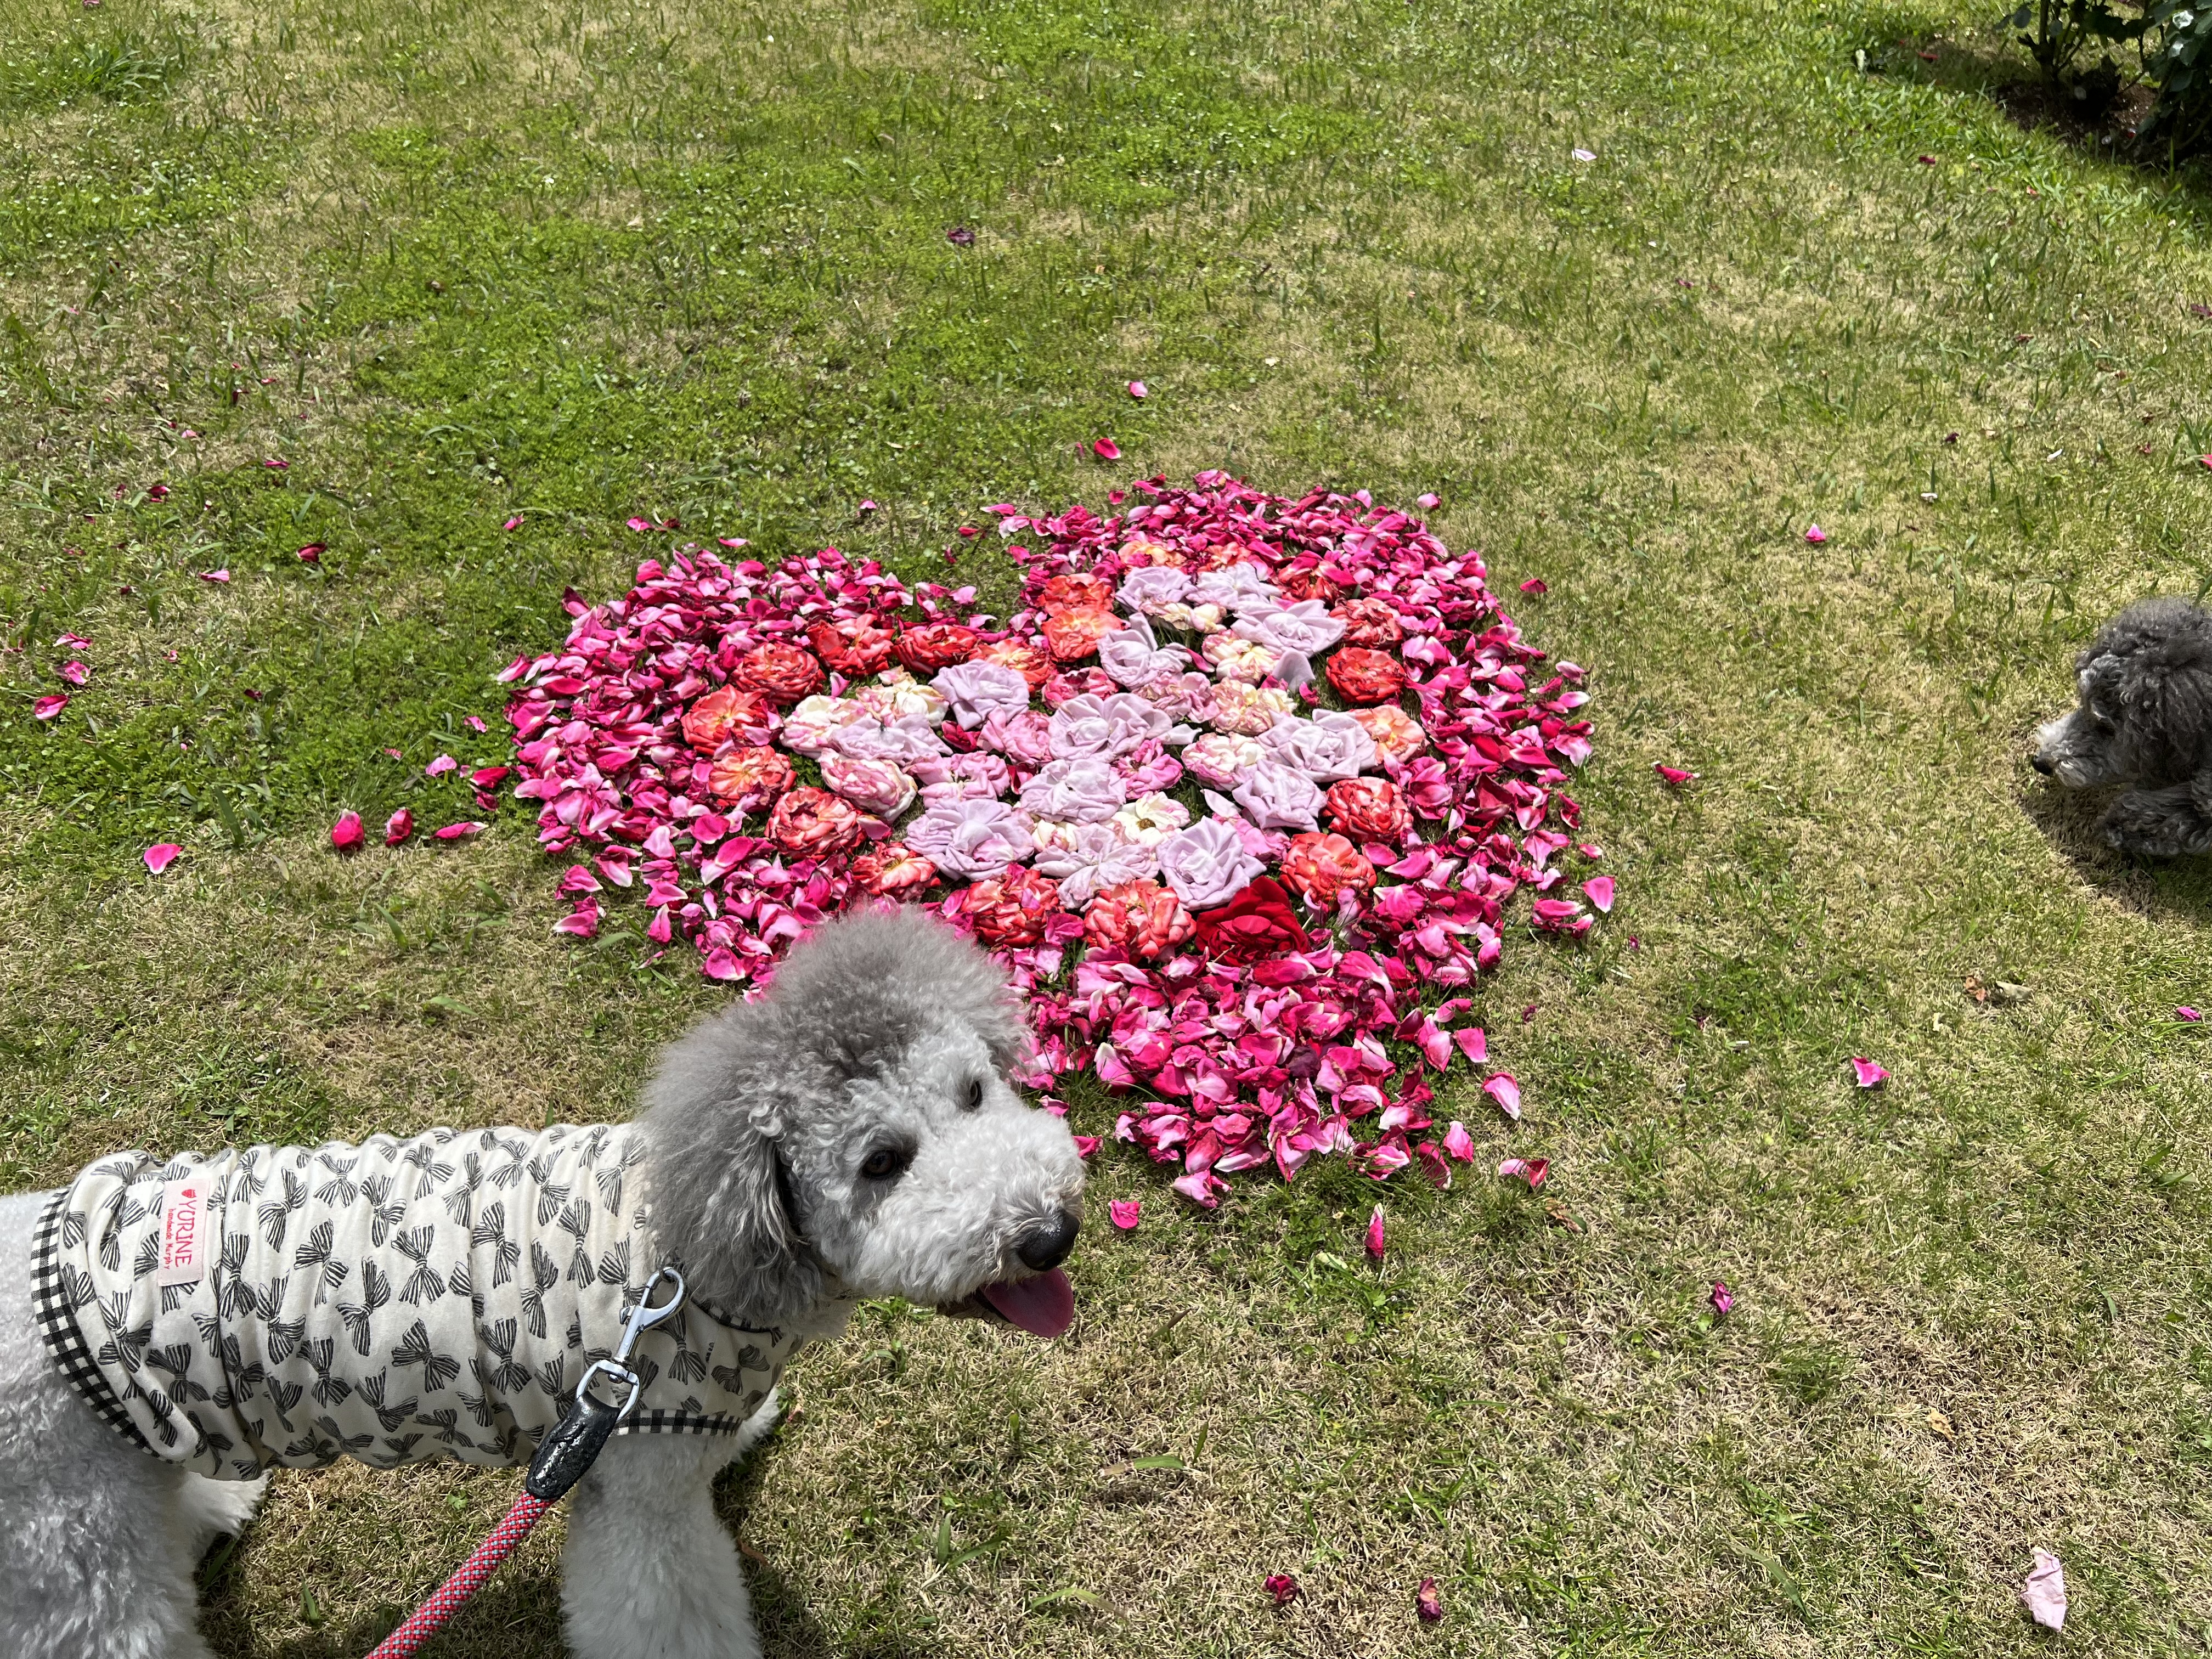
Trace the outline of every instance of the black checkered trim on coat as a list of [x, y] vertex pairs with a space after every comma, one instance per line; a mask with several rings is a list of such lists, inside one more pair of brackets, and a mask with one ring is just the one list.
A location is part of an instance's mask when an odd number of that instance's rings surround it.
[[65, 1376], [102, 1421], [140, 1449], [152, 1449], [120, 1405], [93, 1358], [68, 1297], [60, 1268], [59, 1235], [70, 1189], [58, 1192], [46, 1207], [34, 1231], [33, 1242], [33, 1290], [35, 1316], [43, 1340]]

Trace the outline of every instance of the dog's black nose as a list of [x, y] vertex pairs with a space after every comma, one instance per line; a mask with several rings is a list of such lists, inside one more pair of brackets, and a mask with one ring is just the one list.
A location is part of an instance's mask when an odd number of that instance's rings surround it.
[[1059, 1266], [1070, 1255], [1080, 1227], [1080, 1218], [1075, 1211], [1063, 1210], [1051, 1221], [1039, 1224], [1025, 1231], [1016, 1241], [1016, 1254], [1026, 1267], [1041, 1273]]
[[2056, 769], [2054, 764], [2046, 759], [2039, 753], [2032, 757], [2031, 763], [2039, 773], [2047, 776], [2055, 775]]

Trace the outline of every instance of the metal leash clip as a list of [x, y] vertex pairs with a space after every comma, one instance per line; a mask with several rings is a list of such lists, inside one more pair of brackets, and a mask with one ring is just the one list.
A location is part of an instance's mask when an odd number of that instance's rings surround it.
[[[642, 1380], [629, 1363], [642, 1333], [673, 1317], [684, 1304], [686, 1286], [678, 1270], [665, 1265], [646, 1283], [614, 1354], [591, 1365], [580, 1380], [572, 1407], [541, 1442], [525, 1483], [526, 1492], [548, 1504], [558, 1500], [588, 1468], [610, 1436], [635, 1409], [642, 1390]], [[627, 1395], [619, 1407], [591, 1394], [592, 1381], [604, 1374], [618, 1387], [627, 1384]], [[665, 1279], [674, 1285], [669, 1300], [655, 1305], [652, 1295]]]
[[[602, 1374], [628, 1386], [628, 1398], [617, 1413], [617, 1422], [625, 1419], [635, 1407], [642, 1389], [642, 1381], [628, 1363], [642, 1333], [671, 1318], [681, 1308], [686, 1293], [682, 1274], [672, 1266], [664, 1266], [653, 1275], [641, 1291], [640, 1301], [630, 1316], [620, 1343], [611, 1358], [593, 1363], [580, 1380], [576, 1395], [578, 1405], [586, 1407], [601, 1403], [586, 1397], [593, 1379]], [[650, 1301], [654, 1290], [665, 1279], [673, 1281], [674, 1292], [668, 1301], [655, 1307]]]

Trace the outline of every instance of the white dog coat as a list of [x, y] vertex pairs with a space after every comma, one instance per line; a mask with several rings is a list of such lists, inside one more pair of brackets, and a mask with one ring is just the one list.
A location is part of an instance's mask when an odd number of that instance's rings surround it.
[[[137, 1152], [100, 1160], [55, 1197], [36, 1231], [33, 1291], [43, 1336], [65, 1373], [104, 1420], [146, 1449], [213, 1478], [251, 1479], [272, 1465], [314, 1468], [348, 1455], [377, 1466], [443, 1457], [485, 1465], [519, 1462], [564, 1413], [586, 1369], [611, 1353], [646, 1282], [662, 1264], [635, 1169], [643, 1150], [630, 1126], [428, 1133], [311, 1148], [264, 1146], [160, 1162]], [[631, 1362], [646, 1387], [623, 1432], [734, 1433], [769, 1394], [799, 1338], [735, 1324], [692, 1293], [679, 1315], [643, 1334]]]

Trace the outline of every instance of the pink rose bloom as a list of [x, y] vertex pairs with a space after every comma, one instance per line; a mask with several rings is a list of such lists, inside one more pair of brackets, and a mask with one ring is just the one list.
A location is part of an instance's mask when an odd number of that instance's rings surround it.
[[988, 752], [979, 750], [967, 754], [932, 757], [915, 762], [908, 769], [924, 787], [925, 798], [933, 800], [944, 797], [929, 792], [957, 784], [957, 795], [993, 799], [1003, 796], [1012, 783], [1012, 775], [1005, 761]]
[[1011, 716], [1028, 710], [1030, 694], [1027, 680], [1017, 671], [995, 663], [972, 659], [939, 671], [929, 684], [945, 699], [954, 719], [963, 730], [975, 730], [994, 714]]
[[780, 738], [782, 746], [802, 756], [818, 757], [828, 746], [835, 732], [860, 717], [862, 710], [848, 699], [817, 695], [800, 701], [784, 719]]
[[1166, 794], [1150, 794], [1132, 801], [1110, 819], [1111, 827], [1124, 841], [1153, 848], [1168, 836], [1186, 828], [1192, 821], [1189, 809]]
[[1323, 709], [1307, 720], [1293, 717], [1281, 720], [1259, 737], [1259, 744], [1268, 759], [1301, 773], [1318, 783], [1326, 784], [1357, 776], [1364, 769], [1380, 764], [1379, 749], [1361, 723], [1347, 714]]
[[866, 714], [836, 728], [830, 738], [830, 747], [854, 758], [884, 760], [908, 765], [950, 752], [934, 723], [923, 714], [905, 714], [889, 725]]
[[1157, 873], [1158, 861], [1154, 848], [1122, 840], [1109, 824], [1039, 823], [1036, 827], [1036, 870], [1059, 883], [1063, 905], [1079, 912], [1099, 891], [1127, 881], [1146, 879]]
[[1426, 732], [1418, 721], [1395, 705], [1383, 704], [1358, 708], [1347, 716], [1360, 725], [1386, 758], [1402, 762], [1420, 752], [1426, 745]]
[[1022, 788], [1019, 799], [1022, 809], [1035, 817], [1091, 824], [1111, 817], [1129, 799], [1129, 789], [1109, 763], [1096, 757], [1055, 760], [1032, 776]]
[[1150, 740], [1114, 761], [1114, 768], [1132, 796], [1160, 793], [1174, 787], [1181, 781], [1183, 769], [1176, 759], [1166, 754], [1158, 740]]
[[1185, 906], [1194, 912], [1224, 903], [1265, 872], [1265, 865], [1249, 853], [1235, 830], [1218, 818], [1209, 817], [1164, 839], [1157, 848], [1160, 868], [1168, 884]]
[[1207, 635], [1201, 652], [1219, 679], [1254, 684], [1273, 674], [1284, 653], [1279, 650], [1242, 637], [1232, 632], [1218, 632]]
[[820, 769], [825, 787], [863, 810], [887, 819], [896, 817], [914, 801], [917, 786], [915, 779], [888, 761], [858, 758], [833, 751], [821, 757]]
[[1204, 724], [1211, 720], [1216, 710], [1215, 687], [1203, 673], [1191, 672], [1164, 676], [1133, 688], [1134, 694], [1154, 704], [1177, 723], [1189, 721]]
[[1203, 782], [1222, 789], [1232, 789], [1241, 777], [1266, 757], [1265, 752], [1255, 738], [1234, 733], [1218, 732], [1200, 736], [1182, 751], [1183, 769]]
[[1146, 618], [1139, 614], [1123, 629], [1102, 637], [1097, 648], [1101, 666], [1117, 684], [1130, 688], [1167, 675], [1181, 673], [1189, 667], [1193, 659], [1182, 647], [1160, 647]]
[[1123, 607], [1154, 615], [1184, 598], [1192, 585], [1189, 577], [1180, 569], [1153, 565], [1135, 569], [1122, 580], [1115, 595]]
[[1000, 801], [966, 799], [933, 802], [901, 831], [903, 842], [946, 876], [971, 881], [1001, 873], [1007, 865], [1026, 860], [1035, 848], [1026, 817]]
[[1246, 561], [1200, 574], [1191, 585], [1188, 596], [1191, 603], [1216, 605], [1226, 611], [1239, 612], [1274, 608], [1281, 604], [1281, 594], [1260, 567]]
[[1271, 760], [1263, 760], [1242, 776], [1231, 791], [1231, 797], [1251, 821], [1261, 829], [1314, 830], [1324, 799], [1321, 790], [1305, 774]]
[[1296, 704], [1291, 694], [1279, 688], [1264, 689], [1229, 682], [1216, 687], [1216, 711], [1212, 723], [1217, 732], [1256, 737], [1270, 730], [1279, 719], [1296, 713]]
[[1054, 759], [1094, 758], [1111, 759], [1149, 739], [1164, 739], [1174, 724], [1164, 711], [1142, 698], [1127, 692], [1108, 696], [1082, 696], [1066, 701], [1050, 718], [1048, 739]]
[[1052, 758], [1049, 718], [1030, 709], [1012, 715], [994, 714], [986, 719], [979, 737], [984, 746], [1001, 753], [1014, 764], [1030, 770], [1039, 769]]
[[1347, 624], [1332, 614], [1320, 599], [1308, 599], [1271, 610], [1246, 612], [1234, 625], [1232, 631], [1242, 637], [1261, 643], [1283, 653], [1295, 653], [1310, 657], [1327, 650], [1342, 638]]

